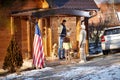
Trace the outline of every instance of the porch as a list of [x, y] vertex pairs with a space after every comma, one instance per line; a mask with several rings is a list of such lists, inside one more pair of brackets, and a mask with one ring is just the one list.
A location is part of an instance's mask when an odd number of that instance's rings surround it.
[[[79, 37], [80, 25], [83, 20], [86, 26], [86, 31], [88, 31], [88, 22], [89, 18], [90, 18], [96, 15], [98, 13], [96, 12], [98, 9], [94, 1], [89, 1], [89, 6], [87, 1], [83, 1], [81, 0], [81, 1], [77, 0], [74, 5], [71, 4], [75, 1], [71, 0], [68, 1], [60, 1], [60, 7], [59, 5], [53, 6], [49, 5], [53, 8], [46, 7], [48, 8], [37, 8], [25, 10], [16, 11], [12, 11], [11, 16], [11, 35], [15, 35], [21, 47], [22, 53], [24, 58], [28, 58], [28, 59], [32, 58], [32, 47], [34, 35], [34, 26], [35, 26], [34, 22], [37, 20], [41, 31], [43, 43], [44, 51], [46, 59], [48, 57], [52, 57], [54, 56], [53, 51], [53, 46], [54, 44], [58, 44], [58, 39], [57, 28], [63, 19], [66, 19], [68, 23], [67, 22], [67, 26], [73, 30], [73, 34], [72, 32], [70, 39], [71, 37], [72, 46], [73, 50], [77, 50], [77, 48]], [[88, 35], [86, 41], [87, 42], [86, 51], [86, 55], [90, 54], [89, 53], [88, 48]], [[85, 6], [83, 6], [77, 4], [82, 4], [80, 3], [83, 2]], [[69, 7], [72, 5], [73, 8]], [[54, 3], [52, 5], [57, 3], [52, 2]], [[61, 3], [65, 3], [67, 4], [63, 4]], [[50, 4], [49, 2], [48, 4]], [[76, 3], [77, 5], [75, 5]], [[16, 29], [15, 27], [16, 25]], [[57, 52], [56, 53], [57, 55]]]

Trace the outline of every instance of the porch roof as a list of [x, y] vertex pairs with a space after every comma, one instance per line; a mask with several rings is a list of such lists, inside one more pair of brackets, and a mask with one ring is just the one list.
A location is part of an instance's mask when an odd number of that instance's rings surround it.
[[41, 17], [53, 16], [62, 14], [63, 15], [67, 15], [78, 16], [91, 17], [90, 12], [88, 11], [79, 10], [73, 9], [66, 9], [60, 8], [62, 9], [51, 9], [40, 11], [34, 12], [33, 11], [32, 16], [40, 18]]
[[37, 8], [25, 10], [12, 11], [12, 16], [27, 16], [40, 17], [38, 18], [43, 17], [57, 15], [71, 15], [78, 16], [91, 17], [90, 12], [91, 11], [96, 10], [94, 11], [98, 10], [98, 8], [94, 1], [95, 0], [47, 0], [50, 7], [51, 8], [45, 9], [41, 9]]
[[93, 1], [95, 0], [47, 0], [49, 4], [50, 7], [53, 8], [63, 8], [72, 9], [85, 10], [97, 10], [98, 8], [95, 2]]

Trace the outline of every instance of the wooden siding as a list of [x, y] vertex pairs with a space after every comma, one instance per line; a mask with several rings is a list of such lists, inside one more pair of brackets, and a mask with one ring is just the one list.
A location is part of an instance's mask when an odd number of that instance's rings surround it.
[[10, 37], [11, 33], [10, 32], [10, 27], [0, 27], [0, 69], [2, 67], [3, 61], [5, 57], [7, 48], [9, 44], [10, 40], [11, 35]]

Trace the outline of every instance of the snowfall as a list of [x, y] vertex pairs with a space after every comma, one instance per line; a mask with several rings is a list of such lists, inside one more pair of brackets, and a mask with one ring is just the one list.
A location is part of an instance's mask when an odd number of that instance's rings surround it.
[[[0, 80], [47, 80], [45, 79], [50, 80], [57, 80], [53, 78], [56, 77], [54, 78], [58, 77], [62, 77], [58, 79], [61, 80], [71, 80], [69, 79], [76, 80], [120, 80], [120, 64], [113, 64], [110, 66], [91, 66], [93, 67], [88, 66], [84, 67], [86, 66], [77, 67], [79, 66], [74, 67], [76, 66], [72, 66], [71, 65], [70, 70], [64, 71], [65, 70], [55, 73], [56, 74], [52, 74], [53, 71], [55, 70], [54, 67], [46, 67], [42, 69], [37, 69], [28, 71], [24, 71], [20, 73], [22, 74], [18, 75], [16, 73], [10, 74], [6, 76], [2, 77], [0, 77]], [[45, 74], [45, 72], [48, 73], [46, 72], [51, 72], [51, 74], [53, 75], [50, 75], [42, 77], [42, 74]]]

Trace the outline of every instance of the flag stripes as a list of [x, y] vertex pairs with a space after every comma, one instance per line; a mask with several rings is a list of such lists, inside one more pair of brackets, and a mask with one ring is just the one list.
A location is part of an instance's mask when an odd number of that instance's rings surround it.
[[43, 48], [41, 35], [38, 24], [36, 24], [35, 28], [35, 32], [33, 44], [33, 65], [38, 68], [43, 68], [44, 66], [44, 55]]

